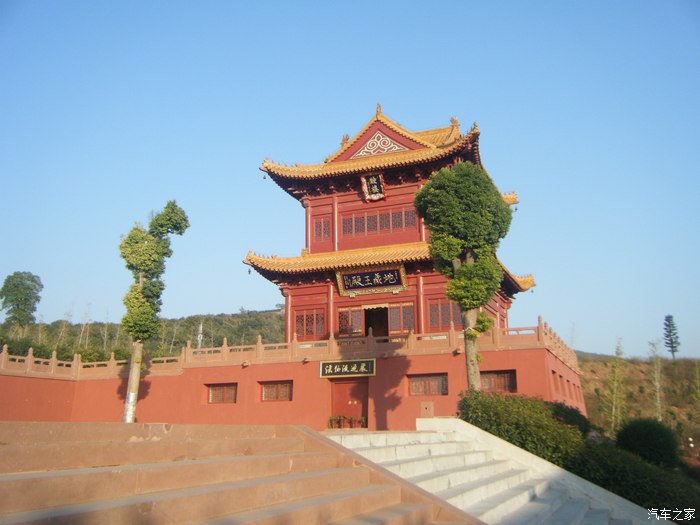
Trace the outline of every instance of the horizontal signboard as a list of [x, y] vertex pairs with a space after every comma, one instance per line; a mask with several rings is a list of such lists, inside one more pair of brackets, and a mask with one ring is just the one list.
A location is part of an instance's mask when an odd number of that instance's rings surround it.
[[320, 378], [326, 378], [348, 377], [369, 376], [374, 376], [376, 373], [376, 358], [364, 359], [344, 361], [320, 361]]
[[395, 266], [391, 267], [365, 268], [351, 271], [336, 271], [339, 289], [339, 293], [344, 296], [354, 296], [359, 294], [393, 292], [398, 292], [407, 288], [406, 276], [404, 266]]

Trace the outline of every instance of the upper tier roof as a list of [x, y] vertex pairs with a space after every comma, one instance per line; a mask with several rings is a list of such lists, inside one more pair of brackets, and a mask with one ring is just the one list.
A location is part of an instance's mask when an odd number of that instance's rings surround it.
[[479, 130], [475, 122], [471, 130], [464, 135], [460, 134], [459, 123], [452, 117], [450, 126], [416, 132], [411, 132], [382, 114], [380, 104], [375, 115], [351, 140], [347, 135], [343, 138], [340, 149], [328, 157], [322, 164], [302, 165], [297, 164], [292, 166], [274, 163], [266, 159], [260, 168], [280, 184], [280, 179], [291, 180], [312, 180], [354, 174], [376, 170], [383, 170], [430, 163], [452, 156], [463, 156], [465, 160], [469, 160], [482, 167], [478, 147]]
[[[424, 241], [418, 242], [389, 245], [376, 247], [310, 254], [303, 252], [301, 256], [293, 257], [265, 257], [249, 252], [246, 258], [243, 262], [251, 266], [268, 279], [273, 275], [288, 276], [382, 265], [387, 264], [432, 261], [428, 243]], [[510, 282], [517, 292], [526, 291], [535, 285], [534, 279], [531, 275], [527, 276], [517, 276], [513, 274], [501, 263], [504, 273], [504, 280]]]

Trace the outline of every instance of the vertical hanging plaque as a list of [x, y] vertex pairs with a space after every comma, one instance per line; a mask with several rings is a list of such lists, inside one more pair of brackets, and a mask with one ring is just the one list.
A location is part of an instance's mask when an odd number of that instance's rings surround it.
[[385, 198], [385, 190], [383, 177], [381, 173], [375, 173], [361, 176], [361, 183], [365, 200], [368, 201], [377, 201]]

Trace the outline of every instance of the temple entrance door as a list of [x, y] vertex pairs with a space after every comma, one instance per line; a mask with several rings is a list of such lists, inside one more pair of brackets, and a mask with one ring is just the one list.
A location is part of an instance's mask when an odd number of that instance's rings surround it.
[[344, 416], [347, 418], [352, 418], [356, 421], [363, 417], [367, 422], [368, 406], [368, 382], [367, 378], [350, 379], [334, 380], [332, 383], [332, 416]]
[[388, 336], [388, 308], [384, 307], [379, 308], [364, 309], [365, 333], [366, 337], [369, 333], [369, 328], [372, 328], [373, 337], [383, 337]]

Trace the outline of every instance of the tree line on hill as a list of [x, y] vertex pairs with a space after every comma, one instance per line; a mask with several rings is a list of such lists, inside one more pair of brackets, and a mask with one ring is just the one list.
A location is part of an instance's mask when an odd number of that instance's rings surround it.
[[[9, 352], [14, 355], [26, 355], [30, 346], [35, 356], [49, 358], [54, 350], [59, 360], [71, 360], [74, 353], [80, 353], [82, 361], [101, 361], [109, 359], [110, 353], [114, 353], [116, 359], [128, 359], [132, 350], [132, 340], [120, 323], [86, 321], [74, 323], [70, 318], [49, 323], [29, 323], [20, 331], [10, 323], [0, 324], [0, 345], [8, 344]], [[153, 357], [179, 354], [188, 341], [196, 347], [201, 324], [202, 348], [221, 346], [225, 337], [230, 345], [243, 345], [255, 343], [259, 334], [265, 343], [275, 343], [284, 341], [284, 310], [252, 311], [241, 309], [237, 314], [198, 315], [175, 319], [161, 319], [158, 334], [144, 342], [144, 351]]]

